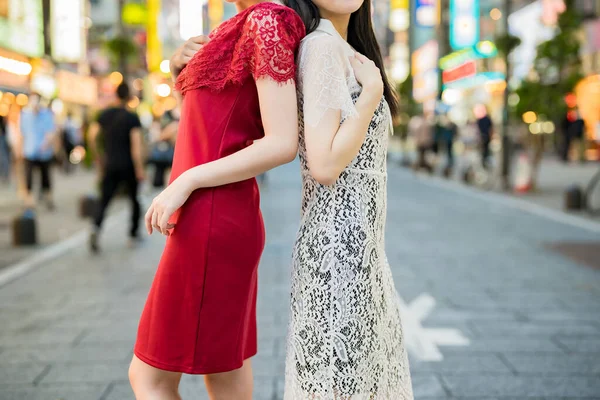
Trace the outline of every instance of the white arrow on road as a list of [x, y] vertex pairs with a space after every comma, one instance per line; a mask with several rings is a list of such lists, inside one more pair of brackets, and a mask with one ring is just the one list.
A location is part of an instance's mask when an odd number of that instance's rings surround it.
[[435, 307], [436, 302], [434, 298], [427, 293], [423, 293], [407, 305], [403, 299], [399, 296], [399, 300], [406, 345], [409, 351], [418, 359], [424, 361], [439, 361], [443, 360], [443, 355], [437, 346], [466, 346], [470, 344], [469, 339], [463, 335], [460, 330], [451, 328], [427, 328], [422, 326], [422, 322], [427, 318]]

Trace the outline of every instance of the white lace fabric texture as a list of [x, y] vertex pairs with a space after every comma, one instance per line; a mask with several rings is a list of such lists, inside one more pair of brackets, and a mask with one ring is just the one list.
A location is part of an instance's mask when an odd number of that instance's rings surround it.
[[386, 154], [389, 131], [390, 112], [386, 102], [382, 100], [373, 117], [364, 142], [357, 156], [342, 173], [334, 185], [324, 186], [315, 181], [309, 173], [304, 138], [304, 123], [316, 127], [326, 110], [341, 110], [341, 122], [358, 114], [354, 104], [361, 90], [351, 70], [347, 56], [347, 43], [339, 36], [318, 30], [306, 37], [300, 47], [298, 81], [300, 120], [300, 157], [303, 181], [302, 220], [293, 252], [291, 316], [287, 345], [285, 400], [414, 400], [396, 292], [384, 247], [384, 236], [386, 212]]

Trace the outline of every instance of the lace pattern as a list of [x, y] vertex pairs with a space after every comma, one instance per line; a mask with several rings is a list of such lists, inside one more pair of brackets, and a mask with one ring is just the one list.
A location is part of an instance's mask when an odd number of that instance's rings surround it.
[[338, 39], [317, 31], [301, 42], [299, 53], [299, 71], [303, 71], [298, 76], [298, 89], [304, 99], [304, 106], [303, 113], [305, 122], [311, 126], [317, 126], [325, 113], [328, 109], [341, 110], [342, 120], [358, 115], [351, 96], [351, 91], [359, 89], [358, 83], [350, 71], [350, 65], [348, 60], [339, 44]]
[[[351, 72], [341, 68], [335, 54], [341, 53], [334, 48], [346, 43], [340, 38], [327, 37], [317, 32], [308, 36], [302, 44], [299, 63], [299, 85], [304, 85], [300, 91], [300, 156], [303, 181], [302, 218], [293, 253], [291, 316], [287, 345], [285, 400], [413, 400], [407, 353], [405, 349], [397, 294], [384, 248], [387, 173], [386, 168], [386, 150], [388, 141], [390, 113], [386, 101], [382, 100], [373, 117], [364, 142], [357, 156], [332, 186], [324, 186], [315, 181], [309, 173], [304, 136], [304, 123], [318, 121], [322, 113], [315, 111], [315, 106], [342, 110], [342, 120], [356, 114], [354, 104], [361, 90]], [[305, 85], [314, 83], [324, 88], [312, 95]], [[316, 65], [324, 66], [324, 74], [312, 68]]]
[[294, 56], [305, 30], [302, 22], [295, 12], [289, 8], [272, 2], [263, 2], [249, 8], [223, 23], [209, 35], [211, 40], [190, 61], [178, 77], [175, 88], [184, 94], [190, 90], [206, 87], [218, 92], [229, 84], [240, 85], [250, 78], [258, 79], [268, 77], [280, 83], [285, 83], [295, 78], [296, 69]]

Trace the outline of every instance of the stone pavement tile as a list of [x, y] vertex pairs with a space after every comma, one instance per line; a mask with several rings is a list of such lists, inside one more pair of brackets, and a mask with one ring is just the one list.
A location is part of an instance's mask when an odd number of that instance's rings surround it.
[[517, 338], [530, 336], [535, 337], [547, 337], [566, 335], [587, 336], [596, 335], [600, 335], [600, 328], [594, 324], [587, 323], [571, 324], [562, 324], [559, 322], [535, 322], [509, 323], [486, 321], [478, 321], [476, 322], [471, 322], [470, 326], [474, 332], [483, 337], [512, 337]]
[[5, 400], [98, 400], [106, 388], [107, 384], [71, 384], [49, 385], [41, 384], [37, 386], [27, 385], [18, 385], [0, 386], [0, 399]]
[[44, 345], [49, 344], [71, 344], [85, 331], [82, 329], [58, 329], [48, 328], [43, 330], [33, 331], [28, 331], [27, 333], [11, 332], [0, 332], [0, 342], [4, 346], [8, 347], [15, 346], [19, 346], [35, 344], [40, 344]]
[[516, 340], [509, 338], [484, 338], [473, 338], [468, 346], [454, 347], [446, 346], [441, 348], [443, 354], [448, 355], [452, 354], [459, 355], [467, 355], [473, 353], [486, 353], [499, 352], [504, 353], [508, 352], [523, 353], [557, 353], [562, 354], [566, 351], [551, 339], [545, 338], [520, 338]]
[[[184, 375], [180, 387], [180, 394], [184, 400], [209, 400], [204, 384], [203, 377], [199, 376], [194, 376]], [[277, 400], [283, 398], [275, 396], [275, 381], [271, 378], [255, 378], [253, 400]], [[128, 382], [119, 381], [111, 384], [111, 389], [104, 400], [134, 400], [134, 394]]]
[[411, 375], [412, 382], [414, 395], [417, 399], [433, 397], [437, 397], [442, 398], [447, 395], [441, 383], [439, 378], [435, 375], [431, 374], [426, 374], [416, 373]]
[[564, 346], [571, 352], [586, 353], [600, 353], [600, 337], [590, 338], [571, 338], [567, 336], [555, 338], [557, 339], [555, 340]]
[[16, 363], [12, 364], [0, 364], [0, 384], [14, 384], [18, 383], [29, 384], [33, 383], [36, 378], [43, 376], [47, 369], [48, 365], [41, 363]]
[[572, 323], [585, 322], [596, 323], [600, 318], [594, 312], [584, 311], [586, 308], [575, 311], [569, 311], [541, 312], [530, 311], [522, 313], [524, 318], [533, 322], [567, 322]]
[[445, 356], [443, 360], [438, 362], [437, 361], [429, 362], [417, 360], [411, 356], [410, 363], [410, 368], [413, 373], [431, 372], [473, 373], [482, 372], [491, 372], [506, 373], [511, 371], [502, 360], [494, 354], [488, 354], [474, 353], [467, 355], [458, 355], [454, 354]]
[[52, 362], [74, 362], [117, 361], [124, 361], [128, 359], [132, 353], [132, 347], [125, 343], [116, 342], [109, 345], [105, 344], [80, 344], [76, 346], [60, 345], [33, 345], [8, 348], [0, 354], [0, 363], [39, 362], [49, 363]]
[[537, 375], [554, 375], [558, 374], [565, 375], [597, 375], [600, 381], [600, 357], [596, 355], [575, 354], [563, 355], [546, 354], [542, 355], [527, 355], [508, 353], [503, 355], [517, 372], [526, 374], [533, 373]]
[[86, 383], [107, 382], [114, 380], [127, 379], [128, 375], [129, 361], [125, 362], [105, 362], [87, 363], [83, 362], [79, 363], [57, 363], [53, 364], [49, 372], [41, 381], [43, 383], [75, 383], [82, 382]]
[[494, 311], [482, 312], [479, 310], [459, 310], [447, 307], [436, 307], [427, 318], [427, 321], [443, 322], [448, 323], [455, 322], [474, 321], [472, 320], [485, 321], [489, 320], [494, 321], [501, 321], [516, 322], [522, 318], [521, 314], [515, 311]]
[[136, 321], [123, 321], [116, 325], [104, 326], [89, 332], [83, 339], [82, 343], [88, 344], [95, 343], [118, 342], [124, 342], [133, 344], [136, 338], [138, 325]]
[[521, 400], [532, 397], [566, 398], [570, 399], [591, 398], [597, 398], [600, 393], [600, 380], [596, 377], [561, 377], [515, 376], [511, 374], [502, 375], [498, 374], [489, 375], [477, 374], [458, 374], [454, 375], [446, 374], [442, 378], [446, 387], [450, 390], [453, 397], [469, 397], [475, 400], [487, 396], [495, 396], [503, 399], [507, 397]]

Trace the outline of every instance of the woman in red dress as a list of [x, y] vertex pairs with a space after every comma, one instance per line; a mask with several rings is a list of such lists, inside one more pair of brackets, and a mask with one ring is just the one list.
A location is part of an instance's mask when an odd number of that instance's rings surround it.
[[297, 105], [295, 83], [295, 53], [305, 32], [303, 23], [294, 11], [276, 2], [236, 1], [239, 13], [215, 30], [178, 76], [175, 87], [183, 94], [182, 114], [169, 186], [155, 198], [146, 215], [146, 224], [149, 234], [154, 230], [169, 236], [141, 318], [129, 376], [137, 399], [179, 399], [178, 386], [182, 373], [206, 375], [205, 382], [212, 399], [252, 399], [252, 373], [249, 359], [257, 353], [256, 308], [257, 270], [265, 239], [264, 227], [259, 205], [259, 192], [255, 176], [295, 158], [298, 142]]

